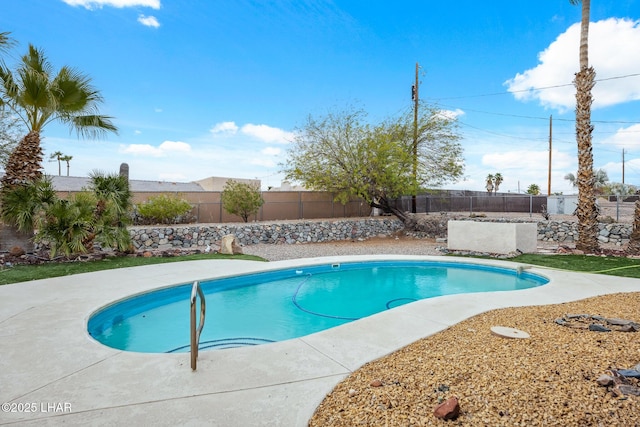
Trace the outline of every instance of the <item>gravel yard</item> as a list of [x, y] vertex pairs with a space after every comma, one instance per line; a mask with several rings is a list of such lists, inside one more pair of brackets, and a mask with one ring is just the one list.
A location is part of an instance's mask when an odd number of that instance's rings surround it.
[[[557, 325], [553, 320], [568, 313], [586, 313], [640, 321], [640, 293], [610, 295], [558, 305], [495, 310], [473, 317], [437, 334], [418, 341], [390, 355], [372, 362], [354, 372], [331, 392], [320, 405], [310, 422], [309, 426], [413, 426], [444, 425], [471, 426], [640, 426], [640, 396], [617, 397], [595, 380], [611, 368], [628, 369], [640, 364], [640, 340], [638, 332], [594, 332]], [[459, 417], [453, 421], [436, 420], [432, 412], [440, 400], [458, 396], [461, 410]], [[508, 339], [492, 334], [489, 328], [496, 325], [512, 327], [530, 333], [530, 339]], [[376, 379], [382, 386], [371, 386]]]

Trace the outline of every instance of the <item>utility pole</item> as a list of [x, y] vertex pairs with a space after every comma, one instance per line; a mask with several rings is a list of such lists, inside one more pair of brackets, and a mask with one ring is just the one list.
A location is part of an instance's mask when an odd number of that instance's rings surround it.
[[552, 115], [550, 115], [549, 126], [549, 155], [548, 176], [548, 189], [547, 194], [551, 196], [551, 184], [552, 162]]
[[622, 184], [626, 183], [625, 182], [625, 150], [623, 147], [622, 154]]
[[412, 197], [412, 213], [417, 213], [417, 177], [418, 155], [418, 117], [419, 95], [419, 65], [416, 61], [415, 72], [415, 83], [412, 88], [412, 99], [414, 102], [414, 118], [413, 141], [413, 171], [412, 169], [414, 189]]

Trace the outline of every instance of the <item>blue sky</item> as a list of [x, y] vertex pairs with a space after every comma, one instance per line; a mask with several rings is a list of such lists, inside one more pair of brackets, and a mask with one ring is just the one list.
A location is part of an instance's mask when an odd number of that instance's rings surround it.
[[[552, 192], [574, 193], [564, 175], [577, 169], [574, 116], [574, 89], [571, 84], [578, 67], [579, 6], [571, 6], [569, 0], [511, 1], [381, 1], [119, 0], [1, 0], [0, 31], [10, 31], [19, 44], [5, 60], [10, 67], [31, 43], [45, 51], [56, 69], [68, 64], [89, 75], [104, 97], [102, 113], [113, 116], [120, 132], [98, 141], [79, 139], [63, 127], [52, 125], [43, 131], [45, 156], [57, 150], [72, 156], [71, 176], [85, 176], [94, 169], [117, 173], [121, 162], [129, 163], [131, 178], [168, 181], [191, 181], [213, 176], [262, 179], [263, 187], [281, 185], [281, 166], [295, 131], [309, 115], [319, 116], [354, 104], [365, 109], [372, 123], [410, 110], [416, 61], [421, 65], [420, 98], [458, 115], [464, 151], [465, 179], [445, 187], [483, 191], [486, 174], [500, 172], [504, 178], [500, 191], [523, 192], [534, 182], [546, 193], [549, 162], [549, 117], [553, 114]], [[611, 181], [622, 182], [622, 155], [625, 151], [625, 183], [640, 185], [640, 0], [593, 1], [591, 5], [590, 60], [597, 73], [593, 107], [595, 168], [605, 168]], [[57, 175], [57, 163], [45, 161], [45, 172]]]

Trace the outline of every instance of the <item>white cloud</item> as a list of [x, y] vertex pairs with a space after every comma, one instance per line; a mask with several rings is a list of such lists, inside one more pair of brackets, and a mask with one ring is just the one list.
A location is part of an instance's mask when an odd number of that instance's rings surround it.
[[627, 149], [631, 151], [636, 151], [640, 150], [640, 146], [638, 142], [640, 134], [640, 124], [636, 124], [625, 128], [618, 129], [616, 133], [612, 136], [602, 141], [603, 144], [613, 145], [618, 148], [622, 148]]
[[160, 0], [62, 0], [67, 4], [74, 7], [79, 6], [85, 7], [85, 8], [90, 10], [103, 7], [104, 6], [109, 6], [118, 8], [133, 7], [149, 7], [155, 9], [160, 9]]
[[119, 152], [127, 154], [132, 154], [138, 156], [165, 157], [169, 154], [182, 153], [189, 153], [191, 149], [190, 145], [186, 143], [178, 141], [165, 141], [156, 147], [149, 144], [132, 144], [124, 146], [121, 146]]
[[[548, 150], [541, 150], [537, 151], [529, 150], [517, 150], [515, 151], [509, 151], [489, 153], [482, 156], [481, 163], [486, 166], [493, 168], [498, 172], [505, 170], [513, 169], [521, 171], [544, 170], [548, 170], [548, 166], [549, 154]], [[552, 151], [552, 164], [556, 167], [566, 168], [575, 161], [566, 153], [555, 150]]]
[[263, 125], [246, 124], [240, 129], [243, 133], [254, 137], [265, 142], [272, 143], [288, 144], [294, 139], [295, 135], [293, 132], [285, 131], [281, 129], [272, 127], [262, 124]]
[[268, 168], [272, 168], [276, 166], [277, 166], [277, 162], [272, 159], [266, 158], [254, 158], [249, 161], [249, 164], [256, 166], [259, 166]]
[[218, 123], [212, 128], [211, 128], [210, 132], [214, 134], [233, 134], [237, 133], [238, 129], [238, 126], [232, 121], [227, 121], [229, 122], [224, 122]]
[[189, 144], [179, 141], [165, 141], [158, 147], [162, 150], [166, 152], [190, 152], [191, 148]]
[[[610, 18], [590, 24], [589, 35], [589, 59], [596, 72], [596, 80], [601, 79], [593, 89], [594, 109], [640, 99], [640, 76], [606, 80], [608, 78], [637, 74], [640, 67], [640, 22], [628, 19]], [[565, 85], [572, 82], [579, 67], [579, 55], [578, 51], [580, 31], [580, 23], [575, 23], [539, 54], [539, 64], [535, 67], [518, 74], [513, 78], [505, 82], [509, 91], [513, 93], [516, 99], [524, 101], [538, 100], [542, 106], [558, 109], [562, 111], [574, 108], [575, 102], [575, 87], [571, 85], [541, 90], [537, 88]]]
[[188, 180], [184, 174], [180, 173], [159, 173], [158, 175], [158, 179], [162, 181], [175, 182], [183, 182], [188, 181]]
[[440, 110], [438, 114], [446, 119], [455, 119], [465, 114], [464, 110], [459, 109], [455, 109], [457, 110]]
[[[515, 150], [487, 153], [481, 157], [480, 164], [473, 167], [474, 178], [472, 182], [467, 181], [456, 186], [453, 188], [468, 188], [471, 184], [475, 189], [481, 184], [484, 188], [484, 178], [489, 174], [501, 173], [504, 178], [504, 182], [500, 187], [500, 191], [511, 192], [526, 192], [529, 185], [535, 183], [540, 187], [543, 193], [547, 193], [549, 165], [549, 150]], [[572, 188], [568, 181], [563, 179], [567, 172], [575, 172], [577, 165], [576, 159], [568, 153], [553, 149], [552, 155], [552, 192], [572, 193]]]
[[142, 133], [142, 131], [138, 130], [134, 130], [134, 134], [137, 135], [143, 134]]
[[283, 151], [279, 148], [275, 147], [268, 147], [262, 150], [261, 149], [261, 153], [268, 156], [276, 156], [281, 154], [282, 152]]
[[157, 19], [153, 16], [147, 16], [140, 14], [137, 20], [137, 21], [143, 25], [145, 26], [157, 28], [161, 26]]
[[164, 111], [160, 108], [156, 108], [155, 107], [154, 112], [159, 113], [163, 112]]

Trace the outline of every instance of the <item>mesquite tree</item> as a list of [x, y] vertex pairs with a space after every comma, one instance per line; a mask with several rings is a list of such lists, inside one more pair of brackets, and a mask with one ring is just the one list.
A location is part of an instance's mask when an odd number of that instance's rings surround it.
[[437, 185], [459, 178], [463, 173], [462, 149], [458, 142], [459, 138], [454, 117], [432, 107], [422, 108], [422, 113], [418, 121], [417, 181], [414, 177], [414, 132], [412, 116], [406, 115], [373, 126], [365, 122], [366, 115], [364, 111], [351, 108], [319, 118], [309, 117], [305, 125], [297, 131], [294, 143], [288, 153], [288, 161], [284, 168], [287, 178], [300, 182], [309, 189], [332, 192], [336, 200], [345, 203], [353, 197], [361, 197], [372, 207], [392, 213], [406, 224], [411, 216], [394, 206], [393, 200], [401, 196], [415, 194], [417, 189]]

